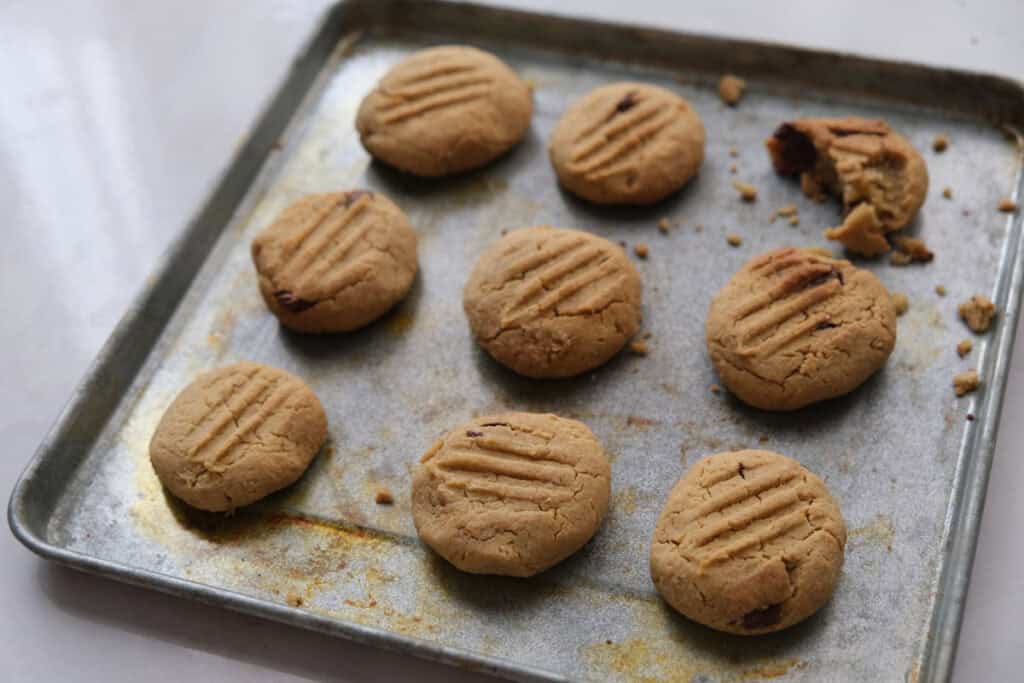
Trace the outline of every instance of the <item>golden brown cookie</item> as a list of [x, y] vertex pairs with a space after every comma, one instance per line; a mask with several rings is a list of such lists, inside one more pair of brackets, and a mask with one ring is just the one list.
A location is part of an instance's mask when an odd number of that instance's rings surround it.
[[599, 204], [647, 204], [655, 202], [678, 190], [697, 173], [703, 161], [705, 134], [701, 119], [685, 100], [669, 90], [644, 83], [622, 82], [599, 87], [572, 104], [559, 121], [551, 137], [549, 151], [551, 162], [562, 185], [574, 194]]
[[466, 46], [443, 46], [418, 51], [393, 67], [362, 102], [357, 115], [356, 126], [363, 145], [372, 156], [399, 169], [421, 176], [434, 177], [457, 173], [479, 167], [502, 155], [526, 135], [532, 114], [532, 93], [529, 85], [503, 62], [490, 53]]
[[226, 511], [252, 503], [295, 482], [307, 468], [326, 438], [327, 421], [321, 404], [310, 388], [297, 377], [276, 368], [249, 362], [242, 362], [202, 374], [179, 394], [164, 414], [150, 442], [150, 458], [157, 476], [170, 492], [194, 507], [210, 511]]
[[926, 197], [928, 185], [927, 169], [923, 157], [906, 139], [891, 129], [884, 121], [852, 117], [842, 118], [805, 118], [782, 124], [765, 143], [776, 171], [783, 174], [799, 174], [805, 194], [818, 199], [827, 191], [841, 199], [845, 216], [856, 221], [856, 225], [831, 229], [826, 235], [841, 242], [853, 252], [867, 247], [866, 255], [888, 251], [879, 241], [884, 233], [905, 227], [918, 212]]
[[791, 410], [851, 392], [884, 364], [894, 347], [896, 335], [895, 309], [888, 291], [871, 272], [854, 267], [849, 261], [830, 258], [815, 250], [790, 248], [769, 251], [747, 262], [718, 293], [711, 304], [706, 323], [706, 341], [710, 356], [724, 384], [743, 402], [769, 411]]
[[510, 232], [489, 248], [478, 260], [464, 289], [463, 304], [471, 328], [479, 343], [498, 361], [522, 375], [538, 378], [569, 377], [599, 366], [616, 354], [639, 329], [641, 314], [641, 283], [639, 274], [621, 247], [595, 235], [576, 230], [547, 227], [533, 227]]
[[357, 191], [306, 195], [287, 207], [276, 220], [255, 238], [252, 245], [252, 256], [259, 278], [260, 291], [268, 307], [285, 326], [300, 332], [342, 332], [357, 329], [380, 317], [408, 293], [417, 271], [417, 237], [404, 212], [379, 192]]
[[412, 479], [412, 511], [417, 531], [422, 540], [457, 568], [470, 573], [527, 577], [549, 568], [573, 554], [593, 536], [607, 512], [610, 492], [610, 464], [600, 444], [584, 423], [554, 415], [513, 412], [475, 419], [443, 436], [423, 455]]
[[840, 509], [822, 481], [796, 461], [776, 453], [757, 449], [710, 455], [696, 462], [672, 489], [655, 529], [650, 554], [650, 573], [659, 592], [671, 606], [689, 618], [717, 630], [744, 635], [767, 633], [780, 630], [806, 619], [826, 603], [832, 595], [843, 564], [846, 530]]

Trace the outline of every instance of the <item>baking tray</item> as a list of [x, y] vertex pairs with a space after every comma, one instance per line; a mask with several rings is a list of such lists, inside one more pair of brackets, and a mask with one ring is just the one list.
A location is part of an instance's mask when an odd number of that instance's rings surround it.
[[[996, 213], [998, 198], [1019, 193], [1022, 160], [997, 125], [1024, 127], [1024, 90], [998, 78], [836, 54], [458, 4], [391, 1], [340, 3], [325, 16], [208, 199], [115, 331], [14, 490], [8, 516], [16, 537], [43, 557], [98, 574], [332, 634], [521, 679], [574, 679], [723, 681], [777, 677], [789, 680], [945, 680], [951, 671], [1020, 302], [1022, 273], [1020, 216]], [[743, 262], [760, 251], [783, 245], [825, 245], [820, 229], [837, 222], [837, 205], [806, 202], [795, 183], [774, 175], [761, 143], [780, 121], [794, 116], [852, 114], [885, 117], [925, 153], [932, 178], [930, 196], [915, 227], [938, 254], [932, 264], [900, 268], [867, 262], [890, 288], [910, 295], [890, 363], [852, 395], [794, 413], [767, 415], [707, 389], [715, 380], [703, 346], [703, 321], [710, 297]], [[823, 477], [840, 501], [850, 530], [844, 573], [832, 602], [807, 622], [775, 635], [744, 638], [715, 633], [677, 616], [659, 600], [648, 577], [647, 552], [654, 521], [671, 486], [691, 462], [713, 451], [760, 445], [793, 456]], [[409, 469], [437, 435], [474, 415], [506, 409], [548, 410], [585, 420], [612, 454], [614, 503], [595, 540], [563, 564], [528, 581], [457, 573], [417, 542], [409, 510]], [[638, 264], [645, 282], [644, 326], [653, 333], [648, 357], [622, 355], [596, 371], [570, 381], [529, 381], [503, 370], [474, 345], [461, 312], [461, 287], [477, 255], [505, 229], [539, 223], [583, 228], [629, 245], [647, 241], [651, 257]], [[331, 440], [300, 483], [230, 517], [198, 514], [163, 494], [147, 461], [147, 442], [165, 406], [197, 372], [243, 358], [273, 364], [304, 377], [321, 397], [330, 418]], [[354, 334], [324, 337], [294, 335], [280, 328], [261, 303], [249, 259], [249, 241], [283, 206], [302, 193], [353, 187], [384, 191], [407, 211], [421, 238], [421, 272], [409, 298], [382, 321]], [[474, 43], [497, 53], [534, 84], [536, 113], [526, 140], [502, 160], [477, 172], [446, 180], [416, 180], [369, 161], [352, 127], [358, 102], [390, 65], [414, 49], [445, 42]], [[596, 208], [560, 192], [546, 158], [545, 141], [565, 104], [598, 84], [627, 78], [661, 83], [689, 99], [707, 126], [707, 160], [698, 178], [661, 205], [644, 209]], [[956, 303], [976, 292], [990, 293], [1001, 311], [997, 325], [963, 361], [953, 347], [967, 332], [956, 318]], [[750, 86], [738, 109], [721, 105], [714, 84], [724, 71], [745, 75]], [[949, 385], [953, 373], [974, 365], [985, 378], [983, 391], [956, 401]], [[800, 226], [768, 220], [772, 210], [793, 202], [800, 206]], [[733, 177], [759, 186], [758, 201], [742, 204], [729, 184]], [[381, 485], [396, 492], [395, 506], [377, 506], [372, 499]], [[941, 132], [952, 140], [948, 152], [933, 154], [929, 142]], [[742, 235], [742, 247], [726, 246], [726, 231]], [[655, 229], [662, 216], [674, 225], [668, 236]], [[954, 188], [952, 201], [938, 196], [944, 185]]]

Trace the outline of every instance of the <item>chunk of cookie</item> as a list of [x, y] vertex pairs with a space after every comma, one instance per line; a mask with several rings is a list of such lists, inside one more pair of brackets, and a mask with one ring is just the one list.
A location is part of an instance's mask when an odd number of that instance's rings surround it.
[[514, 412], [475, 419], [438, 440], [421, 459], [412, 477], [412, 514], [418, 534], [426, 544], [460, 570], [472, 573], [527, 577], [542, 571], [572, 555], [593, 536], [607, 512], [610, 494], [610, 465], [603, 448], [584, 423], [554, 415]]
[[744, 635], [768, 633], [787, 628], [809, 617], [829, 600], [841, 575], [847, 531], [839, 508], [822, 481], [796, 461], [771, 451], [746, 450], [710, 455], [696, 462], [672, 489], [655, 529], [650, 554], [650, 572], [656, 587], [666, 601], [686, 617], [720, 631]]
[[742, 97], [746, 86], [746, 81], [739, 77], [731, 74], [727, 74], [721, 77], [718, 87], [719, 96], [724, 103], [730, 106], [735, 106]]
[[442, 46], [419, 51], [391, 68], [362, 103], [357, 114], [356, 125], [362, 144], [372, 156], [394, 167], [420, 176], [433, 177], [449, 175], [483, 166], [505, 153], [526, 135], [532, 115], [532, 93], [529, 85], [496, 56], [478, 49], [464, 46]]
[[481, 255], [464, 289], [463, 302], [469, 324], [479, 343], [499, 362], [525, 376], [539, 378], [570, 377], [599, 366], [616, 354], [639, 329], [641, 317], [641, 281], [638, 271], [620, 247], [600, 237], [581, 231], [542, 226], [511, 231]]
[[252, 256], [259, 278], [260, 292], [269, 309], [287, 327], [300, 332], [320, 333], [349, 331], [362, 327], [384, 314], [408, 293], [417, 271], [417, 237], [404, 212], [380, 193], [353, 191], [305, 195], [285, 209], [273, 223], [256, 236], [252, 245]]
[[744, 402], [761, 409], [777, 411], [791, 410], [848, 393], [860, 385], [886, 362], [896, 342], [896, 314], [890, 295], [880, 281], [869, 271], [854, 267], [849, 261], [830, 258], [810, 249], [785, 248], [764, 253], [745, 264], [712, 300], [706, 324], [706, 341], [710, 356], [725, 386]]
[[958, 306], [958, 312], [960, 317], [973, 332], [980, 334], [986, 333], [997, 313], [994, 303], [984, 295], [975, 295]]
[[[928, 182], [927, 168], [921, 155], [907, 140], [894, 131], [883, 121], [849, 117], [832, 119], [806, 118], [782, 124], [765, 143], [776, 171], [783, 174], [800, 174], [802, 187], [807, 195], [813, 198], [827, 192], [841, 198], [845, 215], [853, 217], [852, 210], [865, 203], [874, 210], [874, 218], [886, 233], [906, 226], [918, 212], [927, 194]], [[866, 220], [863, 210], [856, 218], [860, 221]], [[844, 233], [834, 232], [836, 240]]]
[[250, 504], [295, 482], [307, 468], [326, 439], [327, 420], [319, 400], [304, 382], [283, 370], [248, 362], [242, 362], [202, 374], [178, 395], [163, 415], [150, 442], [150, 458], [156, 474], [167, 490], [193, 507], [209, 511], [227, 511]]
[[558, 122], [548, 145], [551, 162], [562, 185], [572, 193], [598, 204], [651, 204], [678, 190], [698, 172], [704, 157], [705, 131], [700, 117], [684, 99], [664, 88], [641, 83], [623, 82], [597, 88], [571, 105]]
[[854, 253], [869, 257], [888, 252], [891, 248], [885, 236], [885, 230], [877, 215], [876, 210], [872, 204], [862, 203], [853, 209], [840, 226], [826, 229], [823, 233], [827, 239], [839, 241], [846, 249]]

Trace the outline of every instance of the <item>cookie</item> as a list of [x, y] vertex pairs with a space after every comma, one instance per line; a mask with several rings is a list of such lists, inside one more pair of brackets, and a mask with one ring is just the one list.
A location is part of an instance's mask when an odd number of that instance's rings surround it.
[[761, 409], [778, 411], [791, 410], [851, 392], [884, 364], [894, 347], [896, 336], [896, 315], [889, 292], [871, 272], [854, 267], [849, 261], [834, 259], [810, 249], [784, 248], [764, 253], [747, 262], [716, 295], [710, 306], [705, 328], [708, 351], [722, 381], [740, 400]]
[[554, 415], [514, 412], [478, 418], [446, 434], [427, 451], [413, 474], [412, 511], [417, 533], [426, 544], [460, 570], [471, 573], [527, 577], [542, 571], [572, 555], [594, 535], [607, 511], [610, 493], [610, 464], [600, 444], [584, 423]]
[[295, 482], [305, 471], [326, 438], [327, 422], [323, 408], [313, 391], [297, 377], [276, 368], [249, 362], [242, 362], [202, 374], [179, 393], [162, 417], [150, 442], [150, 458], [156, 474], [167, 490], [193, 507], [209, 511], [227, 511], [250, 504]]
[[[804, 193], [813, 198], [821, 198], [826, 192], [841, 198], [844, 214], [857, 222], [856, 226], [833, 228], [826, 235], [831, 239], [838, 239], [853, 252], [867, 245], [869, 253], [880, 253], [879, 237], [864, 237], [873, 233], [878, 235], [905, 227], [916, 216], [926, 197], [928, 186], [927, 168], [922, 156], [906, 139], [891, 129], [884, 121], [852, 117], [842, 118], [805, 118], [782, 124], [765, 143], [776, 171], [788, 175], [800, 174]], [[854, 209], [866, 206], [855, 214]]]
[[600, 365], [616, 354], [639, 329], [641, 316], [641, 279], [622, 248], [600, 237], [582, 231], [541, 226], [511, 231], [480, 256], [464, 289], [463, 304], [471, 329], [480, 344], [498, 361], [521, 375], [537, 378], [571, 377]]
[[622, 82], [599, 87], [572, 104], [559, 121], [550, 139], [549, 152], [551, 162], [562, 185], [575, 195], [599, 204], [651, 204], [678, 190], [698, 172], [704, 157], [705, 131], [700, 117], [683, 98], [664, 88], [642, 83]]
[[846, 530], [840, 509], [822, 481], [796, 461], [771, 451], [745, 450], [710, 455], [696, 462], [672, 489], [655, 529], [650, 552], [650, 574], [659, 592], [673, 608], [696, 622], [727, 633], [747, 635], [775, 632], [804, 620], [824, 605], [833, 593], [843, 565]]
[[533, 109], [531, 87], [504, 63], [492, 54], [467, 46], [442, 46], [419, 51], [391, 68], [362, 102], [357, 114], [356, 125], [363, 146], [376, 159], [409, 173], [427, 177], [450, 175], [483, 166], [506, 152], [524, 137], [529, 127]]
[[417, 237], [404, 212], [380, 193], [357, 191], [306, 195], [287, 207], [273, 223], [256, 236], [252, 244], [252, 256], [259, 278], [259, 290], [268, 307], [286, 327], [300, 332], [321, 333], [350, 331], [364, 326], [384, 314], [408, 293], [417, 271]]

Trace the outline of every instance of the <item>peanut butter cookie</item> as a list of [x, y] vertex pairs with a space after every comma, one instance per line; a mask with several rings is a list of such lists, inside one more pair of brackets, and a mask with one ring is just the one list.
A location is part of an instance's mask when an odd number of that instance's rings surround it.
[[421, 459], [412, 479], [412, 513], [420, 539], [460, 570], [472, 573], [526, 577], [547, 569], [573, 554], [593, 536], [607, 512], [610, 493], [610, 465], [602, 446], [583, 423], [549, 414], [509, 413], [475, 419], [443, 436]]
[[419, 176], [434, 177], [458, 173], [485, 165], [507, 151], [526, 135], [532, 115], [532, 93], [529, 85], [494, 55], [475, 48], [463, 46], [441, 46], [420, 51], [394, 66], [363, 101], [357, 115], [356, 125], [362, 144], [372, 156], [392, 166]]
[[896, 343], [896, 313], [889, 292], [871, 272], [854, 267], [849, 261], [830, 258], [810, 249], [783, 248], [759, 255], [744, 265], [712, 300], [706, 324], [706, 341], [710, 356], [723, 382], [741, 401], [765, 410], [791, 410], [851, 392], [884, 364]]
[[765, 143], [776, 171], [783, 174], [800, 174], [803, 190], [809, 197], [820, 198], [827, 192], [841, 198], [844, 215], [856, 224], [831, 229], [826, 235], [830, 239], [837, 239], [852, 251], [872, 255], [888, 250], [881, 235], [905, 227], [918, 212], [926, 197], [928, 186], [927, 168], [922, 156], [906, 139], [891, 129], [884, 121], [852, 117], [842, 118], [805, 118], [782, 124]]
[[278, 218], [255, 238], [252, 245], [252, 256], [259, 278], [260, 291], [268, 307], [285, 326], [300, 332], [343, 332], [360, 328], [384, 314], [408, 293], [417, 271], [417, 237], [404, 212], [382, 194], [359, 190], [346, 192], [307, 195], [286, 208]]
[[562, 185], [576, 195], [599, 204], [651, 204], [678, 190], [698, 172], [704, 157], [705, 132], [701, 119], [684, 99], [664, 88], [642, 83], [622, 82], [599, 87], [572, 104], [559, 121], [551, 137], [549, 148], [551, 162]]
[[757, 449], [715, 454], [701, 459], [683, 476], [670, 493], [655, 530], [650, 553], [650, 574], [659, 592], [670, 605], [686, 617], [720, 631], [744, 635], [775, 632], [806, 619], [826, 603], [833, 593], [843, 565], [846, 530], [840, 509], [821, 480], [796, 461], [776, 453]]
[[510, 232], [487, 250], [479, 259], [464, 289], [464, 307], [471, 329], [479, 342], [495, 359], [520, 374], [537, 378], [572, 377], [602, 364], [619, 351], [640, 328], [641, 282], [638, 272], [620, 247], [595, 235], [576, 230], [534, 227]]
[[242, 362], [202, 374], [179, 394], [164, 414], [150, 442], [150, 458], [158, 478], [171, 493], [194, 507], [209, 511], [227, 511], [250, 504], [295, 482], [307, 468], [326, 438], [327, 420], [319, 400], [304, 382], [282, 370], [249, 362]]

